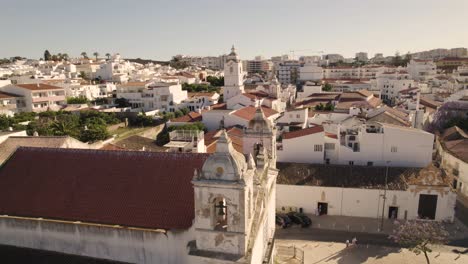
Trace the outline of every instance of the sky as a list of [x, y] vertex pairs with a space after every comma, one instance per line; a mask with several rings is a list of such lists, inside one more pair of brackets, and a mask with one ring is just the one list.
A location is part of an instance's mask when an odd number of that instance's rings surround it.
[[319, 51], [342, 54], [346, 57], [354, 57], [355, 52], [382, 53], [386, 56], [393, 55], [397, 50], [401, 53], [421, 51], [438, 48], [468, 47], [468, 0], [271, 0], [122, 0], [0, 0], [0, 58], [16, 56], [22, 56], [36, 59], [43, 56], [44, 50], [48, 49], [52, 53], [66, 53], [73, 57], [78, 56], [84, 51], [90, 55], [96, 51], [103, 55], [107, 53], [119, 53], [125, 58], [139, 58], [166, 60], [177, 54], [200, 56], [215, 56], [228, 53], [231, 46], [235, 44], [241, 59], [250, 59], [259, 54], [267, 58], [277, 55], [291, 54], [290, 50], [300, 50], [295, 55], [319, 55]]

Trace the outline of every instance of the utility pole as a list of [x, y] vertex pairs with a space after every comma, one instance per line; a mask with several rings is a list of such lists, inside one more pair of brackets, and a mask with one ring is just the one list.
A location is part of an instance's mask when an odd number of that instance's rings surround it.
[[385, 187], [383, 197], [383, 202], [382, 213], [381, 224], [380, 231], [382, 232], [384, 228], [384, 218], [385, 208], [386, 198], [386, 194], [388, 187], [388, 177], [389, 161], [387, 161], [386, 164], [385, 182]]

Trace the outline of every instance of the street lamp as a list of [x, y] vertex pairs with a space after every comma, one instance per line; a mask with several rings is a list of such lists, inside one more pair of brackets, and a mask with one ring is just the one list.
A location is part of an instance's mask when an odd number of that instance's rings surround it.
[[380, 230], [383, 231], [384, 225], [384, 216], [385, 208], [386, 198], [386, 194], [388, 187], [388, 172], [390, 161], [387, 161], [386, 164], [385, 182], [385, 187], [383, 197], [383, 201], [382, 214]]

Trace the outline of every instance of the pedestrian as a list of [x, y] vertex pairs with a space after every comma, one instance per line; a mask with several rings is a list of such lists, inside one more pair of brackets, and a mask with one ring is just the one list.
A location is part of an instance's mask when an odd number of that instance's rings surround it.
[[349, 242], [350, 244], [349, 240], [346, 240], [346, 248], [349, 247]]
[[357, 240], [355, 236], [352, 240], [352, 245], [357, 245]]

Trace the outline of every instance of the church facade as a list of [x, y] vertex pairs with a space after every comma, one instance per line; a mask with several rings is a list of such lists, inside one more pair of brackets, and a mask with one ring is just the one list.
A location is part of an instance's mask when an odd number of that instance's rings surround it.
[[0, 170], [0, 186], [3, 186], [0, 196], [0, 244], [66, 253], [133, 263], [273, 263], [273, 241], [275, 226], [275, 203], [277, 171], [268, 150], [260, 144], [255, 144], [255, 151], [246, 155], [235, 150], [228, 136], [224, 130], [216, 145], [216, 152], [211, 154], [164, 153], [62, 149], [19, 148]]

